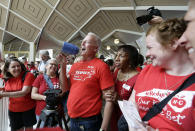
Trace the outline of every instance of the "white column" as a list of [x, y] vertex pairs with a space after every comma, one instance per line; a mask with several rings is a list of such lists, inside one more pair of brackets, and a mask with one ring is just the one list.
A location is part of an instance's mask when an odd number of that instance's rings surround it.
[[147, 39], [145, 37], [145, 33], [143, 33], [142, 37], [141, 37], [138, 39], [136, 41], [140, 49], [140, 52], [144, 57], [147, 51], [145, 39]]
[[1, 60], [4, 56], [3, 55], [3, 44], [4, 43], [0, 42], [0, 54]]
[[[2, 97], [4, 98], [0, 98], [0, 118], [1, 116], [0, 123], [0, 131], [8, 131], [9, 126], [8, 119], [8, 101], [9, 103], [8, 97]], [[0, 88], [3, 88], [3, 79], [0, 78]]]
[[32, 42], [29, 43], [30, 47], [29, 56], [29, 61], [34, 61], [35, 59], [35, 44]]

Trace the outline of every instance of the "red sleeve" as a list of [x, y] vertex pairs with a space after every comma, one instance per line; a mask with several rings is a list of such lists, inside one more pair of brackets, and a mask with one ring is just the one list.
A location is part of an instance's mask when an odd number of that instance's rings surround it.
[[195, 129], [195, 123], [194, 125], [195, 121], [195, 95], [193, 99], [193, 104], [191, 108], [187, 117], [184, 122], [184, 127], [185, 131], [190, 131], [191, 129]]
[[23, 86], [32, 86], [33, 83], [35, 79], [34, 75], [32, 73], [28, 72], [25, 77], [25, 78]]
[[100, 70], [99, 69], [100, 73], [100, 85], [102, 90], [106, 89], [115, 85], [114, 84], [113, 76], [110, 71], [110, 69], [108, 65], [104, 63]]
[[[143, 87], [139, 85], [143, 85], [143, 80], [144, 78], [143, 77], [147, 74], [147, 75], [150, 69], [150, 68], [153, 68], [153, 66], [152, 65], [148, 65], [139, 73], [138, 77], [136, 78], [136, 82], [135, 82], [134, 89], [136, 92], [141, 89], [139, 87]], [[142, 89], [141, 90], [142, 90]]]

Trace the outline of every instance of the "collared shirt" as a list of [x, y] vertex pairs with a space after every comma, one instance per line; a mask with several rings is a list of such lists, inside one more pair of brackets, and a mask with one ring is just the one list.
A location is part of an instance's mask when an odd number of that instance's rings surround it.
[[38, 71], [41, 72], [45, 72], [45, 69], [47, 61], [41, 61], [38, 67]]

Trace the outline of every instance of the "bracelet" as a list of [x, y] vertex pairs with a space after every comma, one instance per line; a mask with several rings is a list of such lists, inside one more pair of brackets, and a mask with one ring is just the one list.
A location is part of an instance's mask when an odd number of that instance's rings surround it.
[[105, 131], [105, 130], [100, 128], [100, 130], [98, 131]]

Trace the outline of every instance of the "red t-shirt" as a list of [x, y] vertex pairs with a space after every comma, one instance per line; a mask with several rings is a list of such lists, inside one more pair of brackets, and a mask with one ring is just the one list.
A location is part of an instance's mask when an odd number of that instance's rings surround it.
[[138, 74], [137, 74], [126, 81], [120, 81], [117, 79], [117, 75], [119, 70], [116, 70], [114, 74], [115, 84], [116, 90], [121, 99], [126, 100], [128, 100], [130, 96], [134, 85], [138, 76]]
[[69, 73], [70, 77], [71, 85], [70, 91], [67, 104], [68, 112], [68, 113], [71, 118], [82, 117], [87, 117], [99, 114], [101, 110], [102, 104], [102, 90], [106, 89], [115, 85], [109, 68], [107, 64], [103, 62], [99, 59], [98, 58], [94, 58], [93, 60], [85, 62], [78, 62], [72, 65], [71, 69]]
[[33, 67], [29, 68], [29, 71], [38, 71], [36, 67], [35, 66], [31, 66]]
[[[163, 69], [159, 67], [155, 67], [151, 65], [147, 65], [142, 71], [138, 77], [138, 78], [134, 87], [134, 89], [136, 92], [136, 97], [135, 95], [136, 102], [138, 106], [140, 115], [143, 119], [143, 117], [146, 113], [152, 106], [154, 104], [157, 102], [161, 101], [166, 97], [168, 93], [172, 93], [175, 90], [184, 82], [184, 77], [186, 80], [186, 78], [191, 75], [185, 76], [175, 76], [167, 74]], [[182, 121], [186, 119], [191, 107], [192, 107], [192, 100], [195, 93], [195, 84], [191, 85], [191, 86], [180, 92], [171, 99], [165, 107], [164, 107], [162, 112], [151, 119], [149, 121], [149, 125], [154, 128], [157, 129], [164, 131], [162, 130], [184, 130]], [[164, 83], [167, 83], [168, 90], [166, 87], [166, 84]], [[165, 78], [165, 74], [166, 76], [166, 81]]]
[[[128, 100], [132, 92], [134, 85], [139, 74], [137, 74], [130, 78], [126, 81], [120, 81], [117, 79], [117, 75], [119, 70], [118, 69], [114, 72], [115, 88], [115, 89], [122, 100]], [[110, 122], [111, 126], [111, 131], [118, 131], [117, 123], [121, 115], [122, 114], [120, 109], [117, 103], [116, 105], [115, 103], [111, 119], [111, 124]]]
[[195, 130], [195, 97], [194, 95], [193, 101], [193, 105], [188, 115], [188, 116], [184, 122], [183, 120], [184, 124], [184, 127], [185, 131], [188, 131]]
[[[5, 91], [9, 92], [20, 91], [22, 90], [23, 86], [29, 86], [30, 89], [32, 86], [32, 84], [34, 80], [35, 79], [33, 74], [29, 72], [26, 74], [24, 82], [22, 82], [22, 77], [24, 72], [22, 72], [18, 77], [14, 77], [9, 79], [5, 84]], [[10, 96], [9, 101], [9, 110], [13, 112], [22, 112], [32, 109], [34, 106], [35, 108], [35, 101], [31, 99], [31, 93], [27, 94], [26, 96], [14, 98], [15, 97], [11, 98]]]
[[[43, 95], [44, 92], [48, 89], [49, 89], [49, 88], [44, 78], [43, 74], [42, 74], [38, 76], [35, 80], [33, 84], [33, 88], [34, 87], [38, 88], [38, 93]], [[36, 115], [40, 115], [42, 110], [45, 108], [46, 104], [46, 102], [42, 100], [37, 100], [36, 103], [36, 112], [35, 110]], [[54, 87], [54, 89], [58, 89], [60, 88], [59, 84], [59, 80], [56, 76], [55, 78], [50, 78], [51, 81]]]

